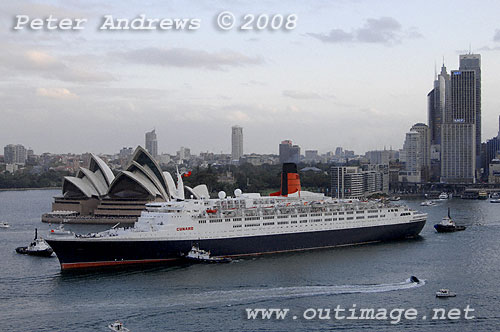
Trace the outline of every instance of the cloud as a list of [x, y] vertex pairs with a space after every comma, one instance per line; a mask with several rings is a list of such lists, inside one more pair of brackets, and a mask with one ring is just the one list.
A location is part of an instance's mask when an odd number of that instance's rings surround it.
[[319, 94], [311, 92], [306, 92], [294, 90], [284, 90], [282, 93], [283, 96], [295, 99], [320, 99], [322, 98]]
[[389, 46], [400, 43], [405, 38], [415, 39], [423, 37], [416, 27], [411, 27], [405, 31], [401, 24], [395, 19], [391, 17], [381, 17], [379, 18], [368, 18], [362, 27], [356, 28], [351, 31], [346, 31], [342, 29], [333, 29], [328, 33], [307, 33], [307, 35], [327, 43], [351, 43], [355, 42], [360, 43], [366, 43], [381, 44]]
[[0, 54], [0, 69], [4, 69], [5, 73], [4, 79], [9, 79], [9, 77], [24, 76], [31, 75], [40, 77], [68, 82], [103, 82], [115, 80], [115, 78], [109, 73], [92, 69], [92, 64], [84, 59], [77, 61], [65, 61], [54, 56], [44, 51], [36, 49], [26, 49], [14, 46], [12, 47], [6, 47], [6, 51]]
[[37, 88], [36, 91], [36, 95], [38, 96], [51, 98], [60, 99], [74, 99], [79, 97], [74, 93], [65, 88]]
[[202, 68], [214, 70], [222, 70], [231, 67], [241, 67], [251, 65], [256, 65], [263, 64], [264, 60], [259, 57], [253, 57], [232, 51], [227, 51], [212, 53], [202, 50], [198, 50], [181, 48], [162, 49], [152, 47], [129, 51], [113, 54], [129, 62], [152, 65], [187, 68]]

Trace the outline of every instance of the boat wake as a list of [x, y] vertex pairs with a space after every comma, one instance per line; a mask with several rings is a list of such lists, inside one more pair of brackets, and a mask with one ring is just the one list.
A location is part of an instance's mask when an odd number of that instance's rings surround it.
[[196, 294], [193, 298], [197, 299], [197, 303], [204, 304], [217, 302], [228, 303], [242, 303], [257, 301], [262, 301], [279, 298], [292, 298], [318, 296], [346, 294], [367, 293], [377, 293], [404, 290], [416, 288], [425, 285], [425, 280], [421, 280], [417, 283], [407, 279], [406, 281], [397, 283], [362, 285], [315, 286], [280, 287], [270, 288], [259, 288], [243, 289], [224, 291], [213, 291]]

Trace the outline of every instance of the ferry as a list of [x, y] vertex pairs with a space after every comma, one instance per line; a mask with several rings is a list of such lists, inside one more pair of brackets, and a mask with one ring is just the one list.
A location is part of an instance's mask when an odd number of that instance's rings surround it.
[[149, 203], [133, 227], [127, 229], [117, 228], [94, 234], [48, 237], [47, 241], [57, 255], [62, 270], [93, 268], [154, 263], [166, 263], [181, 260], [187, 255], [195, 244], [217, 257], [232, 258], [295, 251], [299, 251], [410, 238], [418, 236], [426, 222], [427, 215], [404, 206], [372, 201], [340, 200], [315, 193], [301, 191], [296, 164], [284, 164], [280, 191], [265, 197], [257, 193], [244, 193], [237, 188], [231, 198], [221, 191], [216, 199], [190, 199]]

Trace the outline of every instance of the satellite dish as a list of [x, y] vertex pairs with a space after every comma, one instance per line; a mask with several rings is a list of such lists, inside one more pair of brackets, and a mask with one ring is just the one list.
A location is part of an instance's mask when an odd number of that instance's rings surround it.
[[235, 189], [234, 193], [235, 197], [240, 197], [242, 194], [242, 190], [240, 189]]
[[218, 194], [219, 199], [223, 199], [226, 198], [226, 193], [224, 191], [220, 191]]

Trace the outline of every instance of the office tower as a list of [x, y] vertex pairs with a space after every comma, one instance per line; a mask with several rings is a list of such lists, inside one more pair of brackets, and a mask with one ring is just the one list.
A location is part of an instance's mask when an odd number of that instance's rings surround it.
[[157, 137], [155, 132], [155, 128], [150, 132], [146, 132], [145, 137], [145, 146], [147, 151], [155, 158], [158, 156], [158, 150]]
[[239, 126], [233, 126], [232, 128], [231, 143], [232, 148], [231, 152], [231, 156], [232, 160], [239, 160], [243, 155], [243, 128]]
[[440, 74], [436, 76], [433, 89], [428, 93], [428, 122], [430, 133], [430, 145], [440, 145], [441, 141], [441, 127], [446, 107], [449, 107], [450, 89], [450, 77], [444, 64], [443, 65]]
[[443, 62], [440, 73], [435, 78], [433, 88], [427, 96], [428, 100], [428, 120], [431, 157], [429, 169], [429, 178], [435, 180], [439, 180], [441, 168], [441, 137], [443, 118], [446, 108], [450, 107], [451, 88], [450, 77]]
[[459, 55], [459, 71], [465, 71], [472, 70], [475, 74], [475, 141], [476, 163], [476, 169], [480, 169], [482, 166], [480, 162], [481, 140], [481, 73], [481, 54], [472, 54]]
[[475, 70], [456, 70], [451, 72], [451, 92], [450, 107], [445, 110], [442, 128], [441, 155], [441, 182], [448, 183], [475, 183], [476, 157], [476, 125], [477, 89], [476, 84], [477, 82]]
[[300, 147], [297, 145], [293, 145], [291, 140], [285, 140], [280, 143], [279, 148], [279, 157], [280, 163], [292, 162], [293, 163], [299, 163], [300, 159]]

